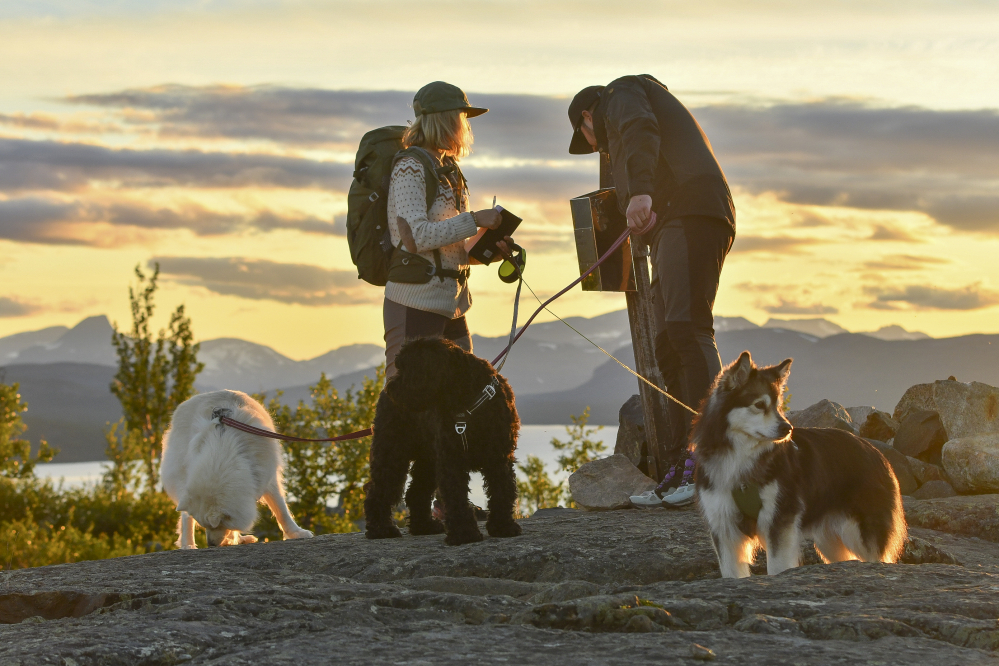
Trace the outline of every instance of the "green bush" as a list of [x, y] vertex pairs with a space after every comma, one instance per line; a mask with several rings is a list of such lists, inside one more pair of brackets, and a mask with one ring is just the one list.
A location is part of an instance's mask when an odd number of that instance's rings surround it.
[[[332, 443], [283, 442], [284, 475], [289, 507], [299, 525], [316, 533], [338, 533], [358, 531], [357, 521], [363, 519], [364, 484], [369, 480], [368, 461], [371, 437]], [[268, 401], [265, 394], [254, 395], [270, 412], [277, 431], [294, 436], [309, 438], [343, 435], [370, 427], [374, 419], [375, 406], [384, 382], [384, 367], [379, 367], [374, 378], [365, 377], [360, 390], [349, 389], [341, 396], [324, 373], [311, 389], [311, 404], [300, 401], [295, 411], [280, 402], [280, 391]], [[281, 532], [269, 510], [261, 505], [254, 533], [258, 538], [281, 539]], [[339, 500], [335, 510], [328, 508], [335, 498]]]
[[193, 381], [204, 366], [197, 361], [198, 344], [194, 344], [191, 323], [182, 305], [172, 314], [168, 328], [154, 336], [149, 325], [155, 310], [158, 265], [149, 278], [136, 266], [137, 287], [128, 289], [133, 322], [129, 334], [115, 328], [113, 340], [120, 366], [110, 390], [122, 404], [124, 419], [108, 428], [106, 454], [111, 464], [100, 482], [82, 488], [66, 489], [35, 477], [35, 464], [50, 461], [57, 451], [40, 441], [38, 453], [32, 457], [30, 442], [19, 437], [26, 429], [20, 415], [28, 408], [19, 397], [17, 384], [0, 384], [0, 543], [5, 548], [2, 566], [7, 569], [138, 554], [173, 547], [178, 516], [172, 501], [157, 487], [162, 437], [176, 406], [194, 394]]
[[[529, 516], [539, 509], [559, 506], [559, 502], [564, 499], [566, 506], [572, 508], [576, 506], [569, 493], [566, 480], [561, 483], [555, 483], [548, 473], [543, 461], [536, 456], [529, 455], [525, 464], [518, 464], [517, 468], [524, 477], [517, 480], [520, 512], [522, 516]], [[569, 437], [566, 442], [554, 437], [551, 441], [551, 446], [562, 454], [557, 459], [560, 471], [572, 474], [582, 465], [597, 459], [606, 448], [602, 442], [590, 438], [604, 426], [591, 427], [587, 426], [591, 408], [586, 407], [581, 415], [570, 415], [573, 425], [565, 427]]]

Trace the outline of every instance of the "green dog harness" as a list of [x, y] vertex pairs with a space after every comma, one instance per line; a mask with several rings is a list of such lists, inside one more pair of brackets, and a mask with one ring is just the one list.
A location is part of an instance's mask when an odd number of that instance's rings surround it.
[[736, 489], [732, 490], [732, 497], [737, 507], [745, 517], [754, 521], [758, 518], [760, 512], [763, 506], [759, 486], [753, 482], [746, 484], [742, 484]]

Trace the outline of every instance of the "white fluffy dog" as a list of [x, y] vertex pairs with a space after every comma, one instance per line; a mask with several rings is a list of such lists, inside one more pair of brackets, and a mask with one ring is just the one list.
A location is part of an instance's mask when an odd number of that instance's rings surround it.
[[285, 539], [311, 538], [313, 533], [298, 526], [290, 513], [284, 498], [281, 451], [278, 441], [242, 432], [218, 423], [218, 416], [226, 416], [262, 429], [274, 430], [273, 422], [263, 406], [246, 394], [238, 391], [222, 390], [194, 396], [177, 407], [163, 442], [161, 474], [163, 487], [181, 513], [178, 546], [183, 549], [194, 549], [194, 521], [206, 529], [208, 546], [230, 545], [256, 542], [255, 536], [241, 534], [250, 530], [257, 516], [256, 503], [261, 500], [270, 508], [281, 528]]

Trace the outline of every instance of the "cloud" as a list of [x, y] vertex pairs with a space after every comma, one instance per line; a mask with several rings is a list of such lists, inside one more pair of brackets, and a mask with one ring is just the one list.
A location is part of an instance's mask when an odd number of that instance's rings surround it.
[[963, 231], [999, 233], [999, 219], [994, 192], [999, 181], [999, 164], [993, 157], [999, 150], [999, 114], [994, 110], [935, 110], [911, 107], [880, 108], [850, 100], [828, 99], [801, 104], [784, 104], [762, 107], [728, 104], [703, 107], [692, 110], [709, 137], [730, 181], [753, 192], [771, 191], [792, 203], [926, 212], [942, 224]]
[[353, 165], [332, 162], [264, 154], [166, 150], [115, 149], [89, 144], [0, 138], [0, 192], [45, 191], [81, 191], [97, 181], [110, 182], [119, 187], [164, 187], [215, 188], [262, 187], [346, 189], [350, 181]]
[[931, 202], [927, 207], [927, 212], [943, 224], [959, 230], [977, 232], [994, 232], [999, 230], [999, 196], [993, 195], [974, 195], [970, 196], [948, 196]]
[[94, 122], [71, 118], [67, 120], [55, 114], [37, 113], [28, 113], [0, 114], [0, 125], [4, 125], [29, 130], [70, 133], [100, 133], [121, 132], [124, 128], [116, 123]]
[[[414, 118], [411, 107], [414, 91], [360, 91], [270, 86], [204, 86], [165, 85], [110, 93], [71, 96], [64, 99], [69, 103], [113, 109], [120, 121], [153, 129], [165, 137], [194, 137], [262, 140], [299, 146], [323, 146], [354, 149], [364, 131], [385, 125], [405, 125]], [[471, 103], [489, 108], [491, 112], [472, 120], [480, 155], [540, 159], [566, 159], [571, 129], [567, 118], [568, 99], [533, 95], [470, 93]]]
[[255, 300], [271, 300], [284, 303], [311, 306], [368, 303], [382, 299], [382, 291], [359, 281], [355, 270], [334, 270], [312, 265], [283, 263], [266, 260], [235, 257], [211, 258], [163, 256], [149, 260], [149, 266], [159, 263], [162, 275], [182, 284], [201, 287], [215, 293]]
[[873, 270], [919, 270], [927, 268], [931, 266], [952, 263], [947, 259], [938, 257], [910, 255], [901, 254], [884, 256], [879, 260], [875, 260], [864, 262], [863, 268]]
[[165, 85], [103, 94], [70, 96], [65, 99], [70, 103], [116, 109], [123, 122], [153, 128], [163, 137], [191, 137], [266, 140], [284, 144], [317, 146], [354, 146], [365, 129], [388, 125], [404, 125], [413, 115], [410, 106], [414, 94], [397, 91], [348, 91], [272, 86], [205, 86]]
[[771, 314], [802, 315], [814, 315], [837, 314], [838, 308], [817, 303], [808, 304], [799, 302], [794, 299], [790, 299], [780, 296], [776, 304], [757, 303], [757, 307]]
[[880, 225], [875, 225], [871, 235], [867, 240], [884, 241], [921, 242], [925, 241], [911, 234], [906, 230], [896, 227], [878, 224]]
[[311, 215], [260, 210], [243, 213], [222, 213], [192, 204], [174, 208], [154, 207], [130, 201], [95, 203], [80, 200], [64, 201], [42, 197], [22, 197], [0, 201], [0, 239], [46, 244], [110, 246], [119, 244], [116, 238], [103, 233], [94, 233], [94, 227], [100, 225], [138, 229], [187, 229], [200, 236], [213, 236], [252, 231], [296, 230], [306, 233], [329, 235], [341, 235], [345, 232], [332, 222]]
[[44, 310], [41, 306], [21, 300], [16, 297], [8, 297], [0, 296], [0, 318], [12, 318], [26, 316]]
[[778, 284], [771, 284], [747, 282], [743, 282], [734, 285], [735, 288], [745, 292], [756, 293], [770, 293], [777, 291], [786, 290], [786, 286]]
[[875, 299], [866, 305], [874, 309], [901, 309], [901, 305], [908, 305], [916, 309], [955, 310], [974, 310], [990, 307], [999, 303], [999, 292], [982, 287], [981, 283], [975, 283], [962, 288], [950, 289], [927, 285], [911, 285], [899, 287], [868, 286], [864, 291]]
[[796, 218], [792, 224], [797, 227], [809, 228], [818, 227], [826, 227], [835, 224], [831, 220], [824, 216], [808, 211], [797, 213]]
[[[999, 160], [999, 114], [994, 110], [939, 110], [910, 107], [879, 107], [853, 100], [826, 99], [766, 106], [730, 103], [691, 108], [709, 137], [731, 184], [753, 193], [772, 192], [785, 201], [798, 204], [923, 212], [945, 226], [964, 232], [999, 234]], [[411, 118], [412, 91], [352, 91], [280, 86], [187, 86], [171, 85], [65, 98], [74, 105], [103, 108], [114, 123], [165, 138], [183, 137], [256, 140], [288, 147], [333, 148], [352, 153], [364, 131], [386, 124], [403, 124]], [[189, 187], [282, 186], [345, 189], [350, 180], [351, 165], [274, 155], [170, 151], [117, 150], [80, 144], [9, 144], [0, 140], [0, 190], [81, 188], [93, 180], [111, 180], [130, 186], [174, 184]], [[566, 97], [469, 93], [470, 100], [492, 110], [473, 121], [477, 148], [466, 169], [474, 191], [553, 204], [596, 187], [596, 163], [593, 157], [571, 157], [566, 150], [570, 132]], [[902, 230], [878, 227], [871, 240], [918, 240]], [[820, 227], [825, 221], [812, 214], [797, 224]]]
[[801, 246], [815, 244], [821, 242], [814, 239], [806, 239], [778, 236], [773, 237], [751, 236], [741, 236], [737, 234], [731, 251], [743, 253], [799, 253]]

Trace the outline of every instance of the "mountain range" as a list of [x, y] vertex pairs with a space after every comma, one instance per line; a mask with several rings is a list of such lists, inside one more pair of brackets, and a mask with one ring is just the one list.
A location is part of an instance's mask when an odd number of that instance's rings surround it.
[[[748, 348], [759, 363], [775, 363], [789, 356], [795, 359], [789, 384], [793, 408], [802, 408], [825, 397], [848, 406], [873, 405], [890, 411], [909, 385], [954, 376], [961, 380], [999, 384], [999, 335], [972, 335], [939, 340], [894, 326], [867, 333], [852, 333], [825, 319], [771, 320], [761, 326], [742, 318], [716, 317], [717, 340], [724, 363]], [[19, 383], [30, 408], [25, 417], [31, 441], [43, 438], [63, 450], [57, 461], [70, 462], [103, 458], [105, 425], [120, 418], [120, 408], [108, 389], [117, 364], [111, 341], [112, 327], [105, 316], [87, 318], [73, 328], [55, 327], [0, 338], [0, 380]], [[559, 321], [535, 324], [521, 337], [503, 371], [518, 394], [518, 409], [524, 423], [563, 423], [590, 405], [592, 424], [616, 424], [619, 406], [637, 390], [637, 380]], [[369, 343], [344, 346], [312, 359], [295, 361], [268, 347], [233, 337], [202, 341], [199, 359], [206, 365], [196, 384], [199, 391], [227, 388], [256, 392], [284, 391], [283, 401], [292, 404], [309, 398], [309, 387], [324, 371], [341, 390], [357, 384], [383, 360], [383, 347]], [[589, 318], [575, 317], [565, 320], [630, 366], [634, 361], [626, 310]], [[506, 337], [472, 336], [476, 354], [491, 360], [506, 344]]]

